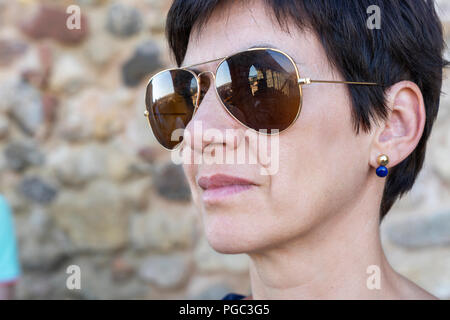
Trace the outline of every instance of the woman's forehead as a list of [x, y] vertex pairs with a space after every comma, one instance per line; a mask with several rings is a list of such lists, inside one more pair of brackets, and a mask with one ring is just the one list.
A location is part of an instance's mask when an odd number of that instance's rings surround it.
[[275, 48], [286, 47], [287, 40], [296, 41], [292, 34], [283, 31], [277, 22], [270, 16], [270, 12], [266, 10], [262, 2], [258, 1], [252, 6], [244, 6], [237, 4], [233, 4], [226, 10], [216, 10], [200, 28], [194, 27], [191, 33], [185, 58], [183, 65], [188, 65], [226, 56], [242, 51], [252, 47], [271, 47]]
[[251, 49], [256, 48], [269, 48], [281, 50], [281, 49], [274, 45], [268, 42], [260, 42], [256, 41], [257, 44], [249, 45], [251, 46], [246, 46], [244, 45], [242, 49], [223, 56], [217, 57], [211, 59], [195, 62], [191, 64], [184, 63], [180, 66], [184, 68], [189, 68], [194, 71], [196, 70], [199, 71], [201, 70], [201, 66], [207, 64], [218, 63], [223, 59], [233, 54]]

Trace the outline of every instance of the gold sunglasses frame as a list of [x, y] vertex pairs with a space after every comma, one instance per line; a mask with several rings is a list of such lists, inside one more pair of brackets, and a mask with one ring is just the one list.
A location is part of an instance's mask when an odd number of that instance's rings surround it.
[[[309, 78], [301, 78], [297, 64], [290, 55], [283, 51], [278, 49], [266, 47], [255, 47], [242, 51], [231, 54], [231, 55], [202, 62], [183, 67], [165, 69], [158, 72], [149, 79], [146, 88], [150, 85], [151, 81], [157, 76], [162, 73], [175, 70], [184, 70], [192, 74], [196, 80], [197, 84], [197, 96], [192, 117], [193, 118], [199, 106], [198, 104], [201, 90], [200, 83], [200, 76], [206, 73], [210, 73], [213, 77], [216, 95], [222, 106], [232, 118], [249, 130], [265, 135], [276, 135], [287, 130], [296, 123], [300, 114], [303, 104], [303, 95], [302, 86], [314, 83], [346, 84], [353, 85], [360, 85], [381, 86], [380, 84], [372, 82], [335, 81], [333, 80], [316, 80]], [[275, 133], [264, 133], [249, 127], [236, 118], [228, 109], [223, 102], [217, 90], [216, 81], [216, 75], [219, 68], [227, 59], [241, 53], [249, 51], [256, 51], [259, 50], [269, 50], [280, 53], [290, 60], [296, 72], [297, 80], [299, 87], [300, 100], [297, 114], [295, 118], [287, 128]], [[199, 73], [198, 75], [193, 71], [188, 69], [196, 66], [211, 63], [211, 62], [220, 61], [216, 67], [214, 72], [210, 71], [204, 71]], [[144, 115], [148, 121], [152, 132], [156, 139], [149, 117], [150, 114], [148, 110], [144, 110]], [[172, 149], [166, 148], [165, 146], [161, 145], [164, 148], [169, 151], [175, 151], [182, 145], [181, 141], [177, 146]]]

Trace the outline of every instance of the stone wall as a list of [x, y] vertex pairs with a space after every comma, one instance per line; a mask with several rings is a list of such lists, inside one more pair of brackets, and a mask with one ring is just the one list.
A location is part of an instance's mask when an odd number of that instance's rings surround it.
[[[170, 2], [161, 0], [119, 1], [88, 0], [66, 1], [0, 0], [0, 191], [10, 202], [14, 211], [23, 273], [17, 292], [17, 298], [72, 298], [79, 299], [130, 298], [219, 298], [229, 291], [244, 292], [249, 291], [248, 261], [245, 255], [228, 256], [215, 253], [208, 245], [203, 235], [181, 168], [171, 164], [170, 157], [156, 142], [143, 115], [144, 105], [145, 79], [154, 72], [171, 64], [164, 36], [164, 21]], [[383, 242], [389, 259], [397, 270], [440, 297], [450, 299], [450, 98], [443, 96], [442, 107], [430, 144], [425, 167], [413, 191], [399, 202], [382, 225]], [[66, 285], [66, 268], [71, 265], [80, 265], [82, 276], [82, 290], [67, 290]], [[66, 8], [73, 3], [81, 6], [81, 30], [68, 30], [65, 26], [67, 17]], [[440, 1], [446, 18], [447, 2]], [[446, 81], [444, 91], [449, 89], [450, 83]]]

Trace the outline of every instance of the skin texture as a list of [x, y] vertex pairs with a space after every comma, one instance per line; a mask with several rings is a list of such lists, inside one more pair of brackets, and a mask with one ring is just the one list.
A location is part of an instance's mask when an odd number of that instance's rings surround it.
[[[352, 123], [350, 99], [345, 84], [313, 84], [303, 87], [303, 107], [299, 118], [291, 128], [279, 135], [279, 169], [276, 175], [266, 176], [260, 174], [261, 162], [254, 165], [223, 165], [185, 164], [184, 168], [196, 205], [199, 209], [208, 241], [216, 251], [229, 254], [246, 253], [250, 258], [250, 273], [253, 299], [417, 299], [433, 297], [394, 271], [386, 260], [381, 245], [379, 230], [379, 209], [385, 180], [376, 176], [377, 157], [382, 154], [389, 155], [391, 168], [403, 160], [414, 150], [422, 134], [425, 120], [424, 105], [421, 92], [413, 82], [404, 81], [393, 86], [387, 92], [387, 101], [391, 111], [387, 121], [375, 125], [370, 133], [355, 134]], [[301, 76], [316, 79], [343, 80], [331, 66], [317, 38], [310, 32], [299, 30], [292, 23], [290, 34], [282, 30], [262, 2], [256, 1], [249, 5], [235, 3], [216, 11], [203, 28], [192, 33], [183, 66], [194, 64], [225, 56], [262, 44], [286, 51], [298, 64]], [[254, 150], [244, 135], [245, 128], [232, 118], [224, 109], [211, 86], [187, 129], [194, 140], [182, 146], [197, 153], [228, 148]], [[210, 203], [203, 201], [203, 191], [197, 182], [200, 177], [208, 177], [218, 172], [251, 180], [256, 186], [246, 191], [227, 197], [225, 201]], [[234, 129], [234, 139], [207, 139], [193, 129], [193, 121], [201, 121], [204, 129], [213, 128], [222, 131]], [[369, 290], [365, 284], [369, 275], [365, 272], [370, 265], [378, 265], [381, 271], [381, 290]], [[195, 66], [202, 71], [214, 71], [218, 62]]]

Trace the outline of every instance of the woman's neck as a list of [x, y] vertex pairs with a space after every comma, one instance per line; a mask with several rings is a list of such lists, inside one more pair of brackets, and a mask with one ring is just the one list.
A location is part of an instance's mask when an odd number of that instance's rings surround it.
[[269, 249], [248, 253], [251, 259], [250, 268], [250, 274], [252, 290], [252, 298], [257, 299], [354, 299], [395, 298], [399, 294], [395, 288], [395, 284], [400, 276], [392, 269], [386, 259], [381, 246], [379, 229], [378, 206], [376, 200], [371, 204], [364, 201], [359, 201], [351, 209], [347, 209], [343, 212], [335, 212], [322, 221], [317, 226], [295, 238]]

